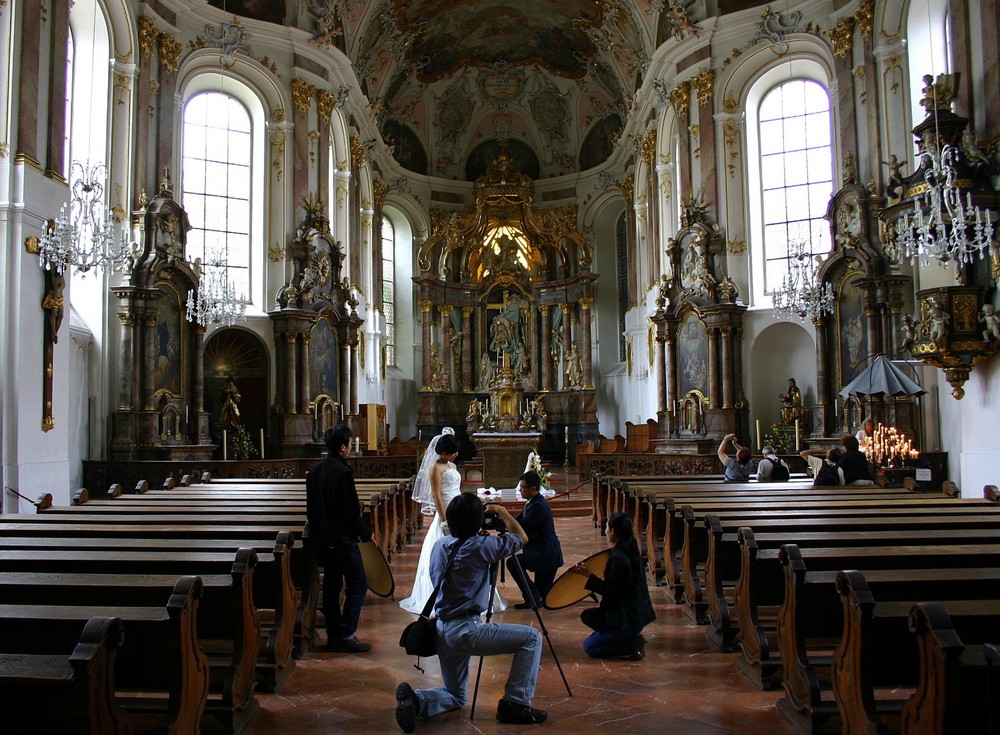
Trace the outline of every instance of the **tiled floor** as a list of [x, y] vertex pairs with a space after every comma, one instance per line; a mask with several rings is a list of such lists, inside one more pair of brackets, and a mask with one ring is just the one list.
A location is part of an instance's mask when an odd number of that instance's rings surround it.
[[[724, 654], [712, 649], [702, 627], [689, 622], [681, 608], [669, 603], [662, 588], [650, 590], [658, 620], [646, 628], [647, 655], [644, 661], [603, 661], [586, 658], [580, 646], [587, 632], [578, 617], [587, 602], [559, 611], [541, 611], [542, 619], [573, 694], [569, 697], [548, 645], [545, 646], [534, 705], [549, 711], [549, 721], [539, 727], [555, 732], [625, 734], [670, 733], [674, 735], [727, 733], [783, 735], [795, 732], [775, 708], [779, 692], [761, 692], [734, 667], [735, 654]], [[414, 617], [400, 609], [395, 601], [369, 596], [362, 615], [359, 637], [375, 645], [371, 653], [352, 655], [315, 652], [298, 662], [298, 667], [279, 694], [259, 694], [260, 711], [244, 732], [248, 735], [302, 735], [342, 731], [352, 733], [399, 733], [394, 718], [394, 690], [399, 682], [408, 681], [417, 689], [440, 684], [436, 659], [420, 660], [427, 673], [421, 674], [397, 644], [401, 629]], [[494, 718], [496, 703], [502, 692], [510, 657], [485, 658], [474, 722], [469, 720], [470, 707], [417, 723], [417, 732], [460, 733], [500, 733], [525, 731], [528, 727], [501, 725]], [[568, 565], [606, 547], [605, 539], [594, 529], [589, 517], [557, 517], [556, 522]], [[408, 595], [423, 534], [392, 562], [398, 599]], [[495, 616], [496, 621], [539, 625], [532, 610], [509, 610]], [[515, 585], [509, 581], [503, 594], [511, 602], [521, 601]]]

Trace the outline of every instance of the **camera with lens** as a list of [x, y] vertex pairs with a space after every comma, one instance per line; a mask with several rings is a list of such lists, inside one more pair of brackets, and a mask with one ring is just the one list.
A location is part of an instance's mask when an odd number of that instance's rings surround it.
[[484, 515], [484, 519], [481, 525], [481, 531], [495, 531], [503, 533], [508, 530], [502, 516], [489, 513]]

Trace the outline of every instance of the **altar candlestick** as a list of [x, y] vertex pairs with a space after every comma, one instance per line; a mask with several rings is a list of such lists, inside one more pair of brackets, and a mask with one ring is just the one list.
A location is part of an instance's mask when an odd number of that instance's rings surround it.
[[756, 432], [756, 447], [758, 450], [762, 447], [761, 440], [761, 426], [760, 421], [758, 418], [755, 422]]
[[569, 436], [569, 426], [564, 427], [564, 437], [565, 443], [568, 448]]
[[360, 454], [360, 437], [355, 437], [355, 454], [358, 455]]
[[189, 406], [185, 404], [185, 425], [189, 425]]
[[318, 403], [314, 403], [314, 419], [317, 423], [318, 421]]
[[260, 455], [261, 459], [265, 459], [265, 443], [264, 430], [262, 427], [260, 430]]
[[800, 445], [800, 424], [799, 419], [795, 419], [795, 451], [798, 453]]
[[421, 442], [422, 438], [422, 430], [420, 429], [418, 429], [418, 447]]
[[223, 460], [227, 460], [227, 431], [223, 430], [222, 434], [222, 438]]

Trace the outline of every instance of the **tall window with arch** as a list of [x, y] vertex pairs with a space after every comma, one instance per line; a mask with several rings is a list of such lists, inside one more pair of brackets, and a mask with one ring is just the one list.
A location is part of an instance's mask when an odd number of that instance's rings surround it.
[[625, 336], [626, 322], [626, 315], [629, 304], [629, 292], [628, 283], [629, 279], [627, 221], [626, 214], [622, 213], [618, 219], [616, 225], [616, 273], [617, 289], [619, 361], [623, 363], [626, 359], [626, 340]]
[[763, 90], [758, 87], [755, 125], [749, 126], [748, 150], [756, 154], [757, 166], [752, 170], [749, 184], [751, 192], [760, 192], [755, 207], [751, 201], [751, 224], [755, 237], [752, 265], [755, 303], [759, 306], [770, 306], [769, 294], [781, 286], [788, 267], [789, 247], [791, 243], [804, 243], [806, 252], [821, 256], [831, 250], [829, 225], [824, 216], [833, 188], [833, 170], [832, 123], [829, 94], [824, 85], [810, 78], [788, 78], [778, 84], [772, 79]]
[[[923, 96], [924, 76], [928, 75], [936, 79], [937, 75], [953, 72], [951, 37], [952, 27], [948, 0], [913, 0], [909, 6], [906, 24], [906, 44], [908, 61], [908, 75], [910, 87], [910, 98], [911, 128], [925, 119], [926, 112], [920, 104]], [[917, 142], [911, 135], [915, 152]]]
[[193, 261], [198, 258], [205, 262], [224, 257], [228, 263], [228, 276], [237, 293], [249, 301], [251, 268], [251, 205], [253, 149], [251, 116], [245, 106], [233, 96], [217, 91], [205, 91], [192, 96], [184, 106], [183, 121], [182, 202], [189, 217], [192, 228], [187, 237], [187, 257]]
[[382, 249], [382, 298], [385, 320], [385, 337], [386, 365], [395, 365], [395, 236], [395, 230], [389, 218], [383, 216], [381, 229]]

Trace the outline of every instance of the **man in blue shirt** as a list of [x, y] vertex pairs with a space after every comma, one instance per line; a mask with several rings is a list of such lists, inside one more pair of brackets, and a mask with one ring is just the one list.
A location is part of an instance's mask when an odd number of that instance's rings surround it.
[[[430, 573], [433, 584], [442, 583], [434, 605], [437, 618], [437, 646], [443, 687], [415, 691], [405, 682], [396, 687], [396, 721], [405, 733], [413, 732], [417, 720], [463, 707], [466, 701], [470, 657], [513, 653], [513, 659], [503, 698], [499, 700], [496, 715], [498, 721], [509, 724], [537, 724], [547, 720], [547, 713], [531, 707], [541, 653], [541, 635], [537, 629], [523, 625], [485, 623], [480, 616], [490, 602], [491, 570], [498, 562], [520, 550], [529, 539], [520, 525], [501, 505], [483, 505], [476, 495], [463, 493], [453, 499], [445, 511], [451, 535], [438, 541], [432, 552]], [[480, 534], [485, 512], [501, 518], [510, 533], [500, 535]], [[455, 544], [459, 548], [446, 577], [444, 573]]]

